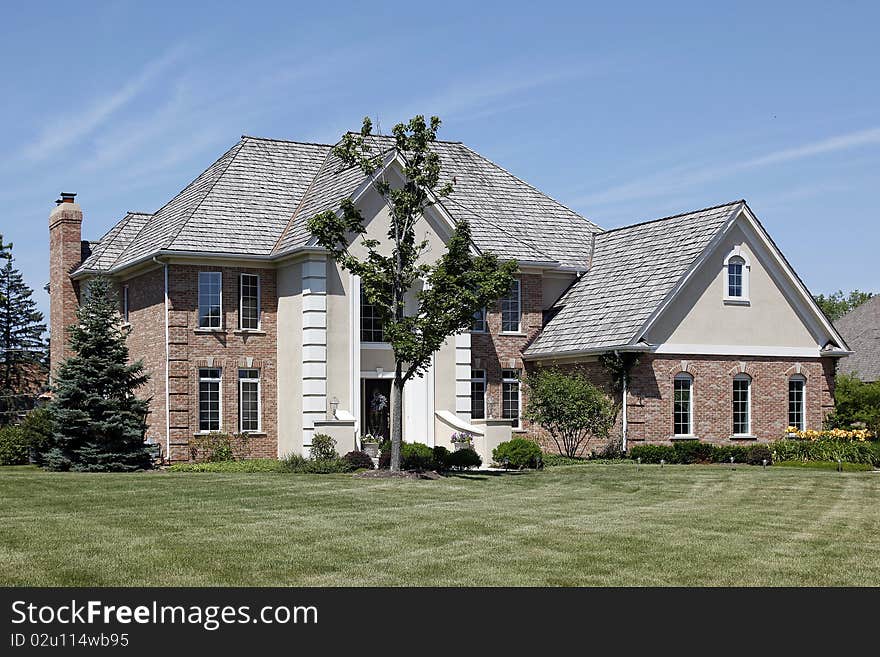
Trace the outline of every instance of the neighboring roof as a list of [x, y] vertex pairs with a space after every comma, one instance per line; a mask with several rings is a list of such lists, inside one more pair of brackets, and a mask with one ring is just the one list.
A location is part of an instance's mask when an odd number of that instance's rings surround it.
[[[555, 314], [525, 353], [532, 356], [582, 352], [631, 344], [637, 337], [637, 333], [727, 222], [739, 214], [745, 205], [744, 200], [607, 231], [596, 236], [592, 266], [554, 305]], [[652, 267], [644, 266], [649, 261]]]
[[[367, 178], [356, 168], [345, 168], [332, 153], [332, 145], [273, 140], [245, 136], [152, 216], [130, 212], [99, 241], [94, 251], [73, 273], [123, 268], [163, 251], [279, 256], [306, 245], [311, 237], [305, 225], [308, 219], [321, 211], [338, 208], [342, 199], [352, 195]], [[458, 142], [435, 142], [433, 147], [440, 156], [444, 182], [454, 182], [454, 192], [442, 205], [451, 217], [470, 220], [474, 242], [480, 250], [495, 252], [499, 257], [536, 262], [551, 262], [582, 270], [589, 259], [591, 236], [602, 229]], [[390, 137], [374, 137], [380, 150], [394, 147]]]
[[855, 374], [860, 379], [867, 382], [880, 381], [880, 296], [874, 296], [839, 319], [834, 325], [854, 353], [840, 360], [838, 371], [847, 374]]

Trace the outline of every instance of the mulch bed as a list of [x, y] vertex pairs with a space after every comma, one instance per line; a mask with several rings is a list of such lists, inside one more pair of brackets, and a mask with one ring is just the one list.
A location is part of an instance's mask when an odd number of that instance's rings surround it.
[[403, 471], [393, 472], [387, 469], [380, 469], [376, 470], [366, 470], [353, 475], [354, 477], [363, 478], [392, 479], [427, 480], [435, 480], [443, 478], [444, 476], [434, 471]]

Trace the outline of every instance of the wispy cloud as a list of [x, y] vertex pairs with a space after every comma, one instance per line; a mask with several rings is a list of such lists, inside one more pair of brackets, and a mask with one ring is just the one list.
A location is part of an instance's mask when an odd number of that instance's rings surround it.
[[775, 151], [720, 167], [679, 166], [662, 172], [577, 198], [571, 202], [577, 205], [606, 205], [638, 199], [654, 198], [680, 192], [700, 184], [724, 178], [740, 172], [775, 165], [788, 163], [820, 155], [880, 144], [880, 127], [875, 127]]
[[160, 76], [178, 62], [183, 53], [183, 48], [174, 48], [159, 58], [148, 63], [135, 78], [124, 84], [114, 92], [100, 99], [80, 112], [65, 116], [49, 123], [41, 132], [37, 139], [23, 148], [22, 155], [30, 161], [42, 161], [61, 150], [81, 141], [107, 122], [118, 112], [147, 90]]

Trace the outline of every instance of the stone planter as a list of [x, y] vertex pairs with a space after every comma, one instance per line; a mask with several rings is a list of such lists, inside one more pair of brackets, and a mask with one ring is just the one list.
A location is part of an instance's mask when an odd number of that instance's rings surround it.
[[465, 449], [473, 449], [473, 446], [471, 442], [453, 442], [454, 451], [459, 451]]
[[379, 451], [379, 443], [362, 443], [362, 450], [369, 456], [374, 459], [378, 457]]

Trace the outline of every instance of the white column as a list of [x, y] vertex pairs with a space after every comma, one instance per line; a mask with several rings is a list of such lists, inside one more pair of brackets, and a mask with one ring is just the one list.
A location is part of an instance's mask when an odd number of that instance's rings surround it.
[[302, 264], [302, 323], [303, 329], [302, 368], [303, 416], [303, 446], [305, 454], [311, 446], [315, 420], [326, 420], [327, 406], [327, 311], [326, 294], [327, 262], [325, 257], [312, 256]]
[[349, 274], [349, 310], [350, 324], [349, 328], [350, 356], [350, 390], [349, 409], [355, 419], [355, 433], [359, 438], [361, 429], [360, 423], [361, 419], [361, 351], [360, 328], [360, 300], [361, 292], [360, 279], [357, 275]]
[[468, 422], [471, 422], [471, 369], [472, 365], [471, 352], [471, 336], [468, 331], [455, 336], [455, 350], [456, 362], [455, 369], [456, 381], [455, 385], [456, 397], [456, 413], [459, 418]]

